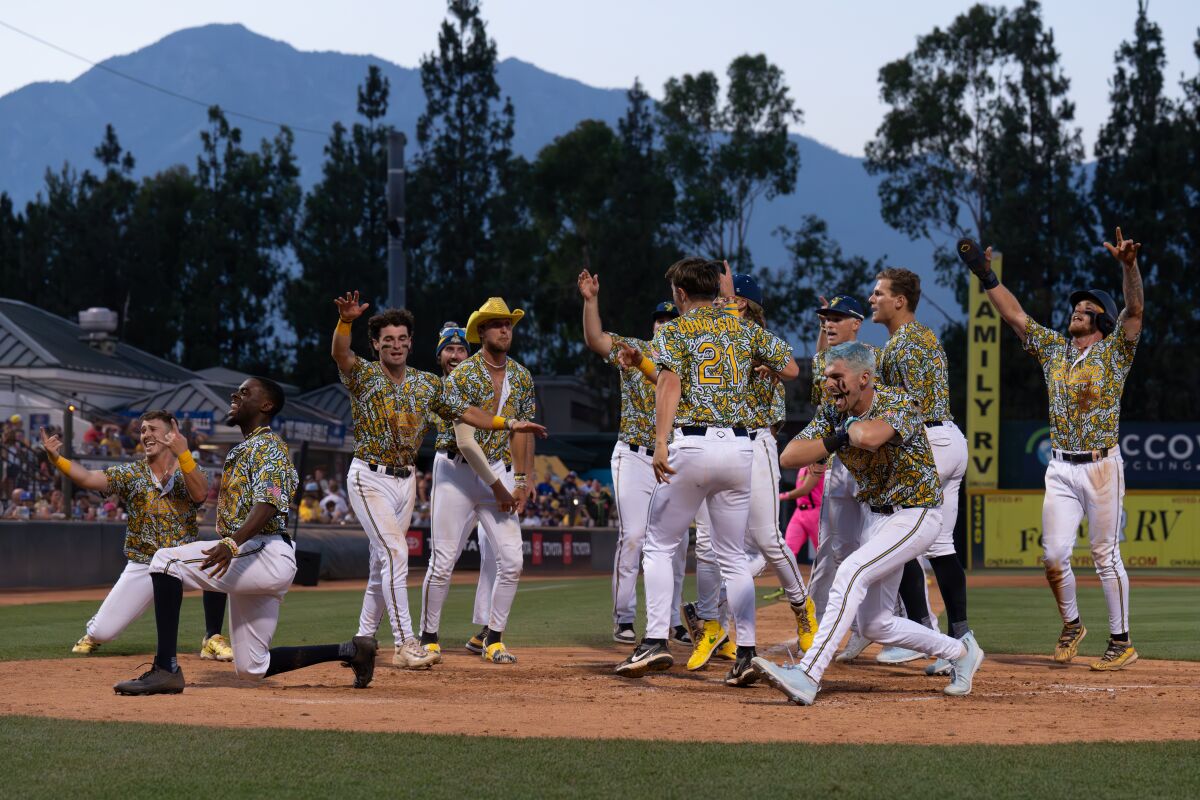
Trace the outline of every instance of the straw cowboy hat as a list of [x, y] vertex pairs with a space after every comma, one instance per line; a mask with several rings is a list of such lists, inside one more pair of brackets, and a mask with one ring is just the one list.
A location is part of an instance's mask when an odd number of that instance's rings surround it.
[[501, 319], [510, 320], [514, 326], [524, 317], [525, 313], [522, 309], [516, 309], [510, 310], [506, 302], [501, 297], [491, 297], [478, 310], [471, 313], [466, 328], [466, 338], [468, 342], [477, 344], [481, 342], [478, 330], [479, 326], [490, 321]]

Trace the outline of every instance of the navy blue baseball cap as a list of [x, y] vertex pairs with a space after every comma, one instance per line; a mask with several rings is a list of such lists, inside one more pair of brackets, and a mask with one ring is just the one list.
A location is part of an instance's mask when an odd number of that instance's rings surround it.
[[675, 319], [680, 315], [677, 307], [672, 301], [662, 301], [655, 308], [652, 317], [655, 321], [662, 317], [670, 319]]
[[749, 300], [761, 306], [763, 298], [761, 289], [754, 278], [747, 274], [735, 274], [733, 277], [733, 283], [736, 296]]
[[828, 307], [819, 308], [816, 313], [820, 316], [833, 315], [838, 315], [855, 318], [861, 321], [866, 318], [861, 304], [855, 297], [848, 295], [837, 295], [830, 300]]

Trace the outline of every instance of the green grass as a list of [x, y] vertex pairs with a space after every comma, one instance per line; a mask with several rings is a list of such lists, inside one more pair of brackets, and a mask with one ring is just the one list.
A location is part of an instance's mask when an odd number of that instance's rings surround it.
[[1105, 796], [1117, 785], [1141, 797], [1194, 797], [1200, 794], [1200, 772], [1185, 765], [1200, 762], [1200, 742], [1118, 743], [1021, 746], [924, 746], [773, 744], [697, 744], [642, 741], [603, 741], [269, 730], [219, 730], [198, 727], [123, 723], [94, 723], [18, 717], [0, 718], [0, 762], [9, 796], [60, 798], [68, 795], [170, 798], [176, 796], [269, 797], [395, 796], [399, 792], [427, 798], [457, 798], [495, 794], [506, 797], [607, 797], [637, 793], [660, 797], [795, 797], [799, 786], [807, 796], [870, 797], [889, 796], [1017, 798], [1035, 796]]
[[[607, 576], [526, 582], [519, 590], [505, 638], [511, 646], [570, 645], [605, 645], [611, 643], [611, 589]], [[983, 649], [996, 653], [1049, 653], [1061, 627], [1049, 589], [1039, 588], [973, 588], [969, 595], [970, 619]], [[1133, 639], [1142, 657], [1200, 660], [1200, 586], [1162, 586], [1139, 588], [1134, 577], [1132, 600]], [[99, 600], [0, 607], [0, 660], [64, 657], [99, 604]], [[342, 641], [355, 633], [362, 595], [356, 591], [292, 592], [284, 602], [275, 642], [281, 645]], [[474, 595], [474, 585], [452, 586], [443, 615], [441, 638], [449, 646], [465, 640], [476, 630], [470, 622]], [[1107, 633], [1107, 614], [1099, 587], [1082, 587], [1079, 593], [1082, 618], [1091, 630], [1080, 651], [1086, 656], [1098, 656], [1104, 649]], [[155, 639], [153, 613], [149, 612], [115, 641], [104, 645], [98, 655], [129, 655], [153, 652]], [[203, 631], [199, 596], [188, 596], [184, 601], [180, 639], [182, 648], [198, 647]], [[415, 617], [420, 611], [419, 589], [410, 590], [410, 607]], [[380, 643], [390, 643], [390, 629], [386, 621], [380, 628]], [[691, 576], [685, 586], [685, 597], [695, 595]]]

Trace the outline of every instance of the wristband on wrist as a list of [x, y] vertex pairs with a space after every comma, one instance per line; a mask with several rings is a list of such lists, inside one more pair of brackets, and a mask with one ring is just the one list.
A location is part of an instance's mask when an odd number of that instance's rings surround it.
[[340, 319], [335, 329], [335, 335], [351, 337], [352, 323]]
[[226, 536], [220, 539], [220, 543], [226, 546], [230, 551], [232, 555], [237, 556], [239, 549], [235, 540], [231, 537]]
[[642, 359], [637, 368], [647, 377], [653, 377], [655, 370], [655, 365], [647, 356], [643, 355]]
[[823, 445], [829, 454], [833, 454], [849, 443], [849, 435], [843, 428], [836, 433], [822, 438]]
[[494, 415], [492, 419], [492, 430], [503, 430], [508, 428], [508, 421], [504, 416]]
[[177, 456], [178, 462], [181, 470], [186, 474], [190, 473], [197, 468], [197, 464], [190, 451], [185, 451]]
[[54, 463], [55, 467], [65, 474], [69, 475], [70, 467], [72, 462], [64, 457], [60, 454], [55, 458]]
[[976, 274], [984, 291], [993, 289], [999, 286], [1000, 282], [994, 271], [989, 268], [984, 271]]

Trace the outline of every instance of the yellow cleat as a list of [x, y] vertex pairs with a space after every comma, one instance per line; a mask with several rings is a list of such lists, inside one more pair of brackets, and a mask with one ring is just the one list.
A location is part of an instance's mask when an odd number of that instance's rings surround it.
[[693, 671], [705, 667], [716, 651], [728, 642], [728, 635], [718, 620], [704, 620], [700, 638], [693, 644], [693, 651], [687, 663], [687, 669]]
[[73, 647], [71, 652], [75, 654], [92, 654], [100, 647], [102, 643], [95, 640], [89, 635], [82, 636]]
[[441, 648], [439, 643], [433, 642], [435, 643], [429, 643], [424, 645], [425, 649], [431, 653], [441, 653]]
[[801, 653], [805, 652], [812, 646], [818, 627], [818, 623], [815, 616], [815, 607], [811, 598], [806, 598], [802, 608], [798, 608], [794, 605], [791, 606], [796, 618], [798, 639], [798, 648]]
[[718, 648], [715, 653], [715, 657], [722, 660], [732, 661], [736, 661], [737, 657], [737, 648], [733, 641], [727, 639], [725, 643]]
[[1086, 635], [1087, 629], [1081, 624], [1075, 626], [1064, 624], [1061, 634], [1055, 648], [1054, 660], [1059, 663], [1068, 663], [1076, 656], [1080, 643]]
[[503, 642], [496, 642], [490, 645], [487, 645], [482, 655], [483, 661], [497, 664], [515, 664], [517, 660], [516, 656], [507, 651]]
[[200, 655], [201, 660], [214, 660], [222, 662], [232, 662], [234, 657], [233, 651], [229, 643], [222, 634], [217, 634], [203, 640]]
[[1137, 652], [1130, 642], [1118, 642], [1109, 638], [1108, 646], [1102, 657], [1090, 665], [1092, 671], [1115, 671], [1130, 666], [1137, 661], [1139, 657]]

